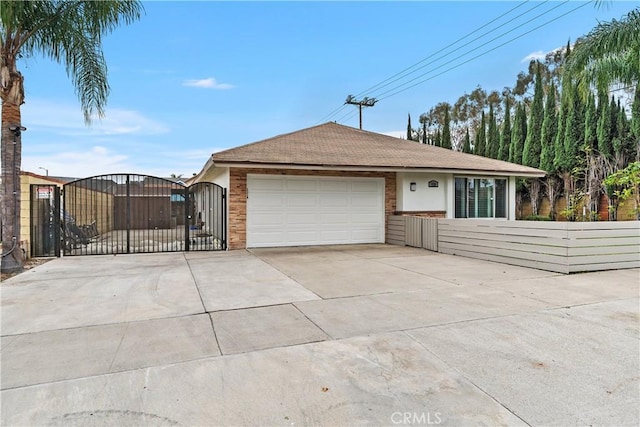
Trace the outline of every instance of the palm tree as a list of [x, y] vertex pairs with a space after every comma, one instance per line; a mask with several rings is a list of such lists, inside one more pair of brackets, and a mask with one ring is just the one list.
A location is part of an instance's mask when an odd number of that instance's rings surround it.
[[600, 23], [588, 34], [577, 41], [572, 53], [568, 58], [564, 71], [577, 80], [585, 99], [593, 84], [599, 90], [607, 92], [613, 83], [621, 83], [630, 86], [637, 85], [640, 80], [640, 9], [636, 8], [621, 19]]
[[96, 116], [103, 116], [109, 89], [106, 64], [102, 51], [102, 37], [122, 24], [127, 24], [139, 19], [144, 8], [137, 0], [102, 0], [98, 1], [58, 0], [9, 1], [3, 0], [0, 9], [0, 98], [2, 102], [1, 154], [2, 164], [2, 255], [1, 271], [6, 272], [22, 270], [22, 259], [19, 241], [20, 219], [21, 132], [26, 129], [22, 127], [20, 107], [24, 102], [24, 79], [17, 66], [18, 60], [22, 57], [41, 54], [65, 66], [68, 74], [72, 80], [87, 124]]

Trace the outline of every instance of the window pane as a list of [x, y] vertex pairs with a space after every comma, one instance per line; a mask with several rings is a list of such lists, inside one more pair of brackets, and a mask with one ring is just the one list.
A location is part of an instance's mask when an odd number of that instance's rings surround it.
[[455, 178], [455, 218], [467, 218], [467, 211], [466, 188], [466, 178]]
[[495, 218], [507, 218], [507, 179], [495, 179]]
[[476, 203], [477, 197], [476, 190], [477, 192], [476, 186], [477, 180], [472, 179], [468, 179], [467, 188], [468, 210], [468, 218], [477, 218], [477, 205]]
[[477, 218], [493, 218], [493, 180], [489, 179], [477, 179], [476, 185], [477, 189]]

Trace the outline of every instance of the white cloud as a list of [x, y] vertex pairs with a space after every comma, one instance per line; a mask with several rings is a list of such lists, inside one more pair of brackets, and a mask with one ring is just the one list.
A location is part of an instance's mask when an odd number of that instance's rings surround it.
[[87, 136], [128, 135], [132, 134], [141, 135], [154, 135], [167, 133], [171, 130], [165, 125], [147, 117], [138, 111], [115, 108], [107, 109], [103, 119], [94, 119], [91, 126], [87, 127], [84, 123], [84, 118], [81, 110], [77, 105], [63, 104], [47, 100], [31, 99], [22, 108], [22, 123], [29, 128], [45, 130], [59, 135], [72, 136]]
[[218, 83], [216, 79], [212, 77], [204, 79], [185, 80], [182, 86], [192, 87], [222, 90], [232, 89], [236, 87], [232, 84], [224, 83]]
[[33, 171], [37, 173], [42, 173], [41, 167], [47, 167], [49, 175], [55, 176], [85, 177], [109, 173], [128, 172], [132, 172], [136, 169], [129, 162], [128, 156], [116, 153], [102, 146], [94, 146], [84, 151], [67, 151], [54, 153], [44, 156], [41, 155], [35, 156], [24, 155], [22, 159], [22, 169], [28, 171]]
[[406, 134], [407, 134], [406, 130], [402, 131], [401, 129], [400, 131], [396, 131], [382, 132], [380, 132], [384, 135], [390, 136], [403, 139], [406, 139]]
[[544, 52], [540, 50], [533, 52], [528, 55], [521, 60], [521, 63], [528, 63], [535, 60], [543, 60], [546, 56], [547, 52]]

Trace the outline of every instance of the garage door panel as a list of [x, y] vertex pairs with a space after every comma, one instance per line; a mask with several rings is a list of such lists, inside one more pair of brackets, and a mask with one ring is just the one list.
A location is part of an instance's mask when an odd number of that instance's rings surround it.
[[353, 207], [376, 208], [381, 207], [380, 201], [374, 198], [369, 195], [356, 194], [352, 194], [351, 199], [351, 204]]
[[323, 243], [350, 243], [351, 241], [350, 237], [351, 237], [349, 232], [345, 230], [324, 230], [320, 232], [320, 238]]
[[349, 196], [346, 194], [319, 194], [319, 206], [323, 208], [345, 208], [349, 206]]
[[300, 245], [365, 243], [377, 243], [384, 242], [384, 180], [379, 178], [341, 178], [259, 175], [249, 174], [247, 182], [249, 197], [247, 201], [247, 247], [293, 246]]
[[278, 177], [266, 177], [268, 178], [257, 180], [252, 181], [251, 189], [255, 191], [276, 191], [281, 192], [284, 188], [284, 182]]
[[326, 179], [328, 180], [320, 180], [319, 185], [320, 192], [325, 193], [341, 192], [345, 192], [349, 191], [349, 183], [342, 180]]
[[314, 194], [302, 194], [295, 193], [287, 195], [285, 205], [290, 208], [304, 207], [302, 208], [316, 207], [318, 204], [317, 196]]
[[362, 229], [354, 230], [352, 234], [352, 238], [355, 242], [360, 243], [365, 243], [371, 241], [377, 241], [380, 237], [380, 231], [371, 227], [370, 229]]
[[363, 213], [361, 214], [357, 214], [351, 215], [351, 223], [354, 224], [359, 224], [378, 225], [379, 221], [378, 215], [367, 213]]
[[318, 187], [318, 182], [314, 179], [304, 179], [300, 178], [302, 179], [290, 180], [285, 181], [285, 189], [296, 192], [316, 192]]
[[285, 199], [280, 193], [259, 193], [255, 191], [252, 191], [250, 196], [252, 200], [254, 206], [259, 207], [258, 209], [263, 210], [267, 210], [270, 208], [277, 208], [279, 211]]
[[283, 216], [281, 214], [281, 218], [286, 218], [286, 223], [298, 226], [301, 225], [311, 226], [315, 226], [318, 222], [318, 214], [300, 213], [294, 213], [290, 212]]
[[351, 191], [356, 192], [378, 193], [380, 185], [378, 181], [369, 181], [361, 180], [359, 181], [355, 181], [351, 182]]
[[287, 245], [307, 245], [316, 244], [318, 237], [318, 233], [314, 231], [307, 231], [301, 230], [297, 231], [289, 231], [286, 233], [287, 241]]
[[349, 213], [321, 213], [319, 216], [319, 224], [324, 225], [336, 224], [346, 226], [349, 222]]
[[254, 224], [258, 226], [276, 226], [283, 227], [285, 222], [282, 215], [278, 213], [261, 212], [255, 216], [254, 220]]

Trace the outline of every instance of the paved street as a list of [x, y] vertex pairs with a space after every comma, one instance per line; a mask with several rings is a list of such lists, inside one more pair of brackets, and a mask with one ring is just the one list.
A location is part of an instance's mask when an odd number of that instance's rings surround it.
[[418, 249], [385, 245], [354, 245], [323, 247], [263, 249], [240, 251], [70, 257], [53, 260], [6, 281], [1, 284], [1, 425], [453, 425], [636, 425], [640, 424], [640, 273], [639, 269], [565, 275], [441, 254]]

